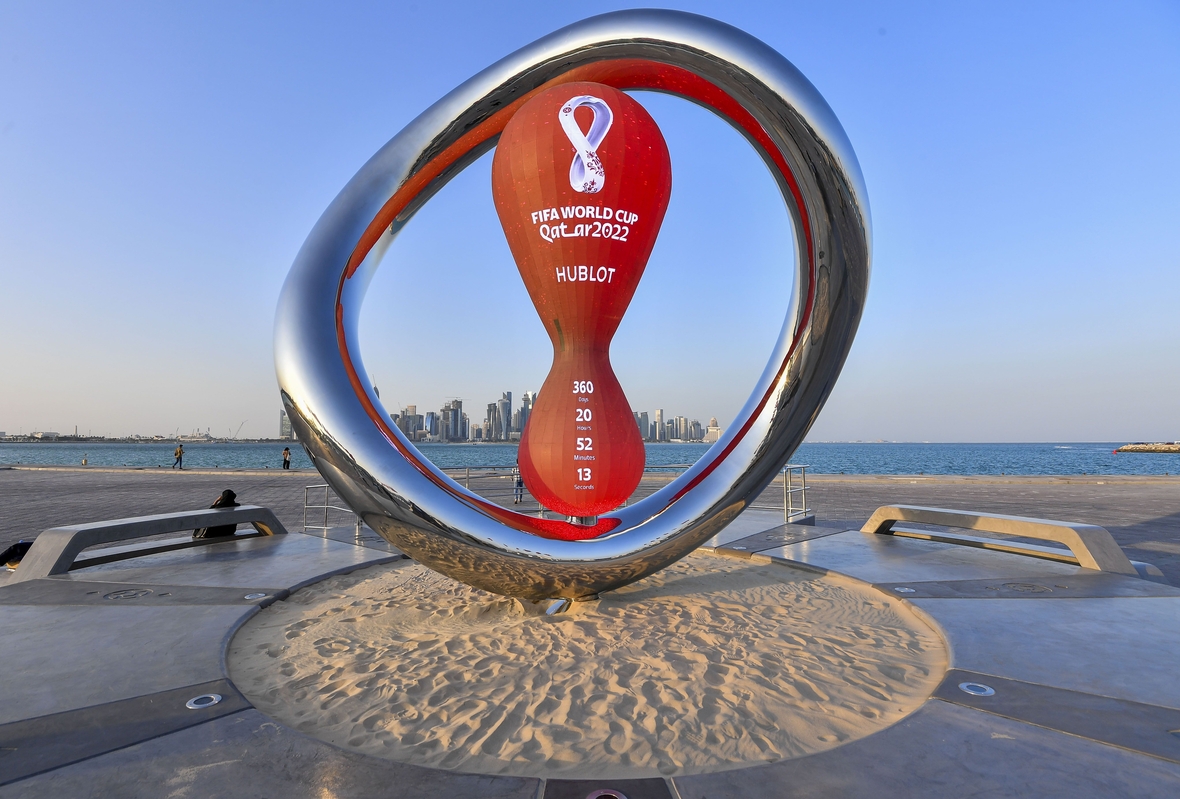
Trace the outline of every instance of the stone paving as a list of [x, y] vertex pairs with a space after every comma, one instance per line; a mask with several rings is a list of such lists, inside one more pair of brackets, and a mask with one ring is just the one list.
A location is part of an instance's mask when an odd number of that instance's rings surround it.
[[[878, 506], [886, 504], [915, 504], [1083, 522], [1106, 526], [1132, 559], [1157, 564], [1173, 585], [1180, 585], [1180, 477], [1048, 477], [846, 476], [810, 476], [807, 501], [821, 523], [840, 522], [858, 528]], [[0, 470], [0, 550], [52, 526], [207, 507], [225, 487], [235, 490], [241, 503], [268, 506], [290, 530], [302, 530], [304, 486], [323, 483], [317, 472], [309, 470], [157, 470], [18, 467]], [[502, 477], [472, 482], [472, 489], [511, 507], [511, 484]], [[769, 487], [756, 504], [769, 508], [781, 507], [781, 485]], [[635, 495], [642, 496], [659, 487], [660, 477], [646, 479]], [[528, 497], [518, 510], [535, 513], [537, 506]]]

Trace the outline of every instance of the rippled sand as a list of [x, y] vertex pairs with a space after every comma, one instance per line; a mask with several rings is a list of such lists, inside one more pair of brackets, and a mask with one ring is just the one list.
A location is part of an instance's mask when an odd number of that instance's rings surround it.
[[378, 757], [459, 771], [570, 778], [667, 776], [722, 770], [817, 752], [876, 731], [913, 711], [931, 694], [946, 668], [946, 652], [939, 636], [898, 601], [850, 581], [821, 578], [779, 566], [699, 554], [653, 576], [554, 618], [526, 616], [516, 602], [468, 587], [407, 561], [320, 582], [257, 614], [231, 642], [229, 662], [232, 679], [258, 709], [311, 736]]

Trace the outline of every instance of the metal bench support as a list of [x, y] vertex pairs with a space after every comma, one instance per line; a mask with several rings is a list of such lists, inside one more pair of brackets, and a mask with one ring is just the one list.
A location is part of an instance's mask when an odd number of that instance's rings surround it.
[[1017, 536], [1060, 543], [1068, 547], [1082, 567], [1107, 572], [1137, 576], [1138, 572], [1107, 530], [1101, 526], [1024, 517], [905, 505], [890, 505], [877, 508], [860, 532], [876, 534], [892, 534], [894, 523], [901, 522], [936, 525]]

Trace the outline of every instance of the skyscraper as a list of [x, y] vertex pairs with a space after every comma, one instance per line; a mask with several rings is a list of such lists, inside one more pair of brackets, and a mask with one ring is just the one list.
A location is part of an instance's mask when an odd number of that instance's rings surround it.
[[532, 408], [535, 403], [536, 396], [536, 392], [530, 392], [526, 391], [523, 395], [520, 411], [520, 424], [518, 430], [523, 432], [527, 423]]
[[294, 440], [293, 429], [286, 410], [280, 410], [279, 425], [279, 438], [285, 440]]
[[487, 414], [485, 424], [485, 441], [502, 441], [505, 437], [503, 422], [502, 408], [503, 400], [497, 402], [489, 403], [487, 407]]
[[649, 417], [649, 415], [646, 411], [638, 414], [639, 426], [642, 438], [646, 441], [651, 439], [651, 435]]
[[659, 441], [663, 441], [667, 440], [666, 431], [663, 416], [663, 409], [657, 409], [655, 412], [655, 421], [656, 435], [654, 436], [654, 440]]
[[438, 436], [446, 441], [462, 441], [467, 439], [467, 430], [464, 421], [466, 416], [462, 411], [462, 399], [456, 399], [446, 402], [438, 414], [440, 418]]
[[503, 392], [501, 400], [497, 402], [501, 421], [502, 436], [500, 440], [508, 440], [509, 434], [513, 431], [512, 422], [512, 396], [511, 392]]
[[407, 405], [398, 416], [396, 422], [398, 427], [406, 436], [412, 440], [420, 440], [423, 436], [418, 434], [423, 431], [424, 423], [424, 419], [422, 415], [417, 414], [416, 405]]

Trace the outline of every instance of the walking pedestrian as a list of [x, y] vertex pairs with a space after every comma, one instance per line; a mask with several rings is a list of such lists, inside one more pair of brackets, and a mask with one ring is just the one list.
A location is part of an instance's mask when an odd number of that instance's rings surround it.
[[520, 504], [523, 500], [524, 487], [523, 478], [518, 465], [513, 468], [514, 504]]
[[183, 470], [183, 459], [184, 451], [183, 444], [178, 444], [178, 445], [174, 452], [175, 461], [172, 468], [178, 468]]
[[282, 454], [282, 467], [285, 471], [290, 469], [290, 463], [291, 455], [289, 447], [284, 447]]

